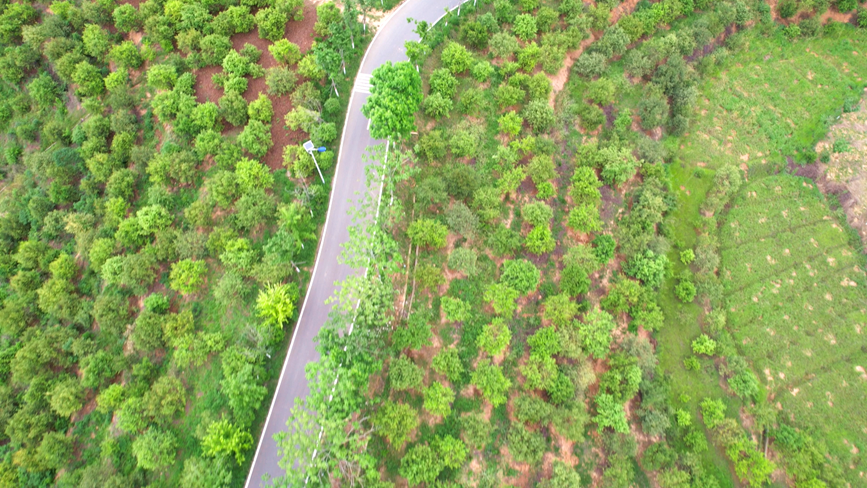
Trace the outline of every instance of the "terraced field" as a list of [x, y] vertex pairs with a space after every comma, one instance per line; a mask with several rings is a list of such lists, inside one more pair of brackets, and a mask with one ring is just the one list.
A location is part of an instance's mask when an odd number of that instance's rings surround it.
[[720, 275], [727, 296], [728, 327], [741, 354], [750, 359], [758, 376], [766, 385], [771, 402], [781, 412], [780, 420], [805, 430], [815, 437], [826, 441], [831, 455], [850, 470], [846, 477], [856, 481], [867, 466], [860, 452], [867, 449], [867, 420], [863, 414], [863, 406], [867, 398], [867, 349], [864, 345], [867, 332], [867, 288], [865, 284], [864, 257], [850, 245], [846, 232], [832, 215], [819, 192], [810, 180], [780, 174], [749, 184], [735, 200], [720, 229], [722, 265]]

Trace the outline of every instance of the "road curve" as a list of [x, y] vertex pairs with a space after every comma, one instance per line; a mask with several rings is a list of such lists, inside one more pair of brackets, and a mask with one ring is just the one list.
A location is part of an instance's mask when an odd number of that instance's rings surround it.
[[312, 276], [290, 344], [270, 408], [245, 485], [246, 488], [255, 488], [267, 485], [261, 481], [266, 474], [275, 479], [285, 473], [278, 465], [279, 455], [274, 435], [285, 429], [291, 408], [297, 398], [302, 398], [310, 392], [305, 376], [305, 365], [318, 359], [313, 340], [326, 320], [331, 309], [325, 302], [336, 290], [335, 283], [364, 270], [355, 270], [337, 262], [344, 242], [348, 242], [351, 219], [348, 213], [355, 203], [352, 198], [366, 191], [365, 171], [362, 157], [367, 147], [384, 142], [372, 139], [368, 130], [368, 120], [360, 113], [369, 93], [369, 79], [374, 69], [388, 61], [396, 62], [406, 60], [404, 42], [419, 39], [408, 19], [422, 20], [432, 23], [441, 18], [447, 8], [452, 9], [461, 4], [462, 0], [406, 0], [383, 24], [366, 51], [352, 92], [344, 126], [325, 224], [321, 238]]

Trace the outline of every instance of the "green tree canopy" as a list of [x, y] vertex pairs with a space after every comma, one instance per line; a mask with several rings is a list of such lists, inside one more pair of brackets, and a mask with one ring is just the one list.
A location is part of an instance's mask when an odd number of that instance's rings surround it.
[[374, 70], [371, 80], [371, 93], [362, 109], [362, 113], [371, 120], [371, 136], [377, 139], [408, 137], [411, 131], [415, 130], [415, 122], [414, 115], [418, 110], [422, 101], [422, 86], [420, 76], [413, 65], [408, 62], [399, 62], [395, 64], [388, 62]]

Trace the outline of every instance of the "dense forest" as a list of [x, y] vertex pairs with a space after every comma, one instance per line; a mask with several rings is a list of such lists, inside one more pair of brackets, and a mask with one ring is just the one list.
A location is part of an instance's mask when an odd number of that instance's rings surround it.
[[369, 268], [365, 276], [344, 283], [340, 309], [317, 339], [324, 358], [308, 372], [313, 393], [294, 408], [292, 424], [280, 440], [290, 472], [286, 485], [343, 486], [733, 487], [746, 486], [844, 487], [862, 485], [867, 439], [858, 405], [864, 402], [865, 261], [859, 236], [848, 224], [841, 194], [822, 194], [815, 180], [802, 177], [850, 150], [845, 139], [820, 143], [841, 114], [860, 110], [867, 62], [867, 12], [855, 2], [644, 1], [638, 2], [496, 0], [466, 3], [437, 24], [415, 23], [422, 41], [405, 44], [409, 62], [387, 64], [374, 71], [365, 109], [373, 136], [388, 142], [371, 151], [370, 199], [360, 206], [344, 262]]
[[288, 341], [287, 334], [312, 268], [318, 229], [326, 209], [334, 152], [324, 152], [317, 159], [329, 182], [322, 182], [300, 143], [308, 139], [330, 148], [341, 128], [347, 100], [336, 95], [348, 87], [371, 30], [362, 23], [375, 9], [392, 7], [378, 1], [306, 4], [302, 0], [164, 1], [73, 0], [51, 2], [3, 2], [0, 6], [0, 157], [3, 180], [0, 201], [0, 372], [3, 376], [0, 412], [0, 486], [147, 486], [222, 487], [242, 484]]

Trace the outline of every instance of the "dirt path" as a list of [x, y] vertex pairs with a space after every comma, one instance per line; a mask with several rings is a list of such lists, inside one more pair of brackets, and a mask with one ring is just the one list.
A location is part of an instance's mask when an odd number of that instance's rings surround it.
[[[552, 83], [552, 91], [549, 97], [549, 105], [553, 108], [557, 94], [562, 91], [569, 78], [569, 74], [572, 66], [584, 51], [588, 47], [602, 36], [603, 31], [592, 31], [590, 37], [581, 42], [578, 48], [568, 53], [565, 60], [564, 65], [555, 75], [549, 77]], [[611, 12], [609, 24], [614, 25], [622, 16], [633, 12], [640, 0], [627, 0], [620, 4]]]

